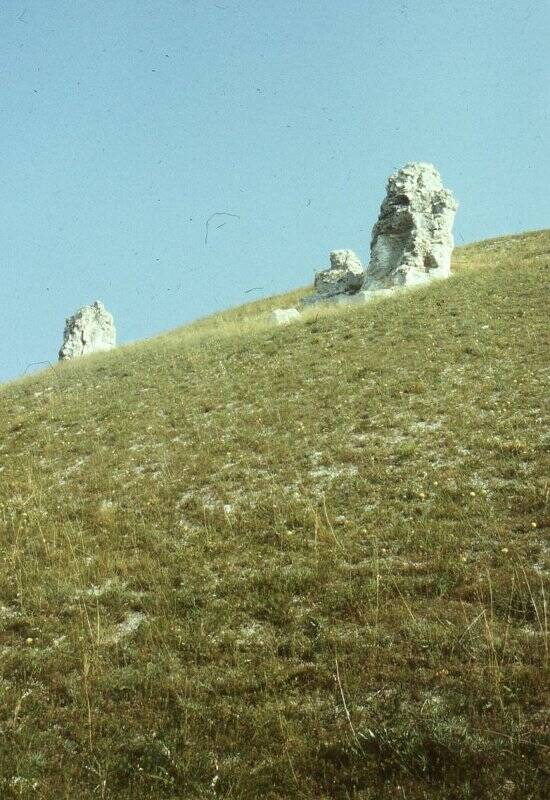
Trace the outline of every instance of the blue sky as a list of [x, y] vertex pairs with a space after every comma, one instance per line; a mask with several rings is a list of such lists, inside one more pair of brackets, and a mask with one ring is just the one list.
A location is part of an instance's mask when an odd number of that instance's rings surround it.
[[[0, 4], [0, 128], [3, 154], [0, 199], [1, 314], [0, 319], [0, 381], [22, 374], [31, 362], [56, 361], [65, 317], [82, 305], [100, 298], [115, 315], [120, 343], [148, 337], [215, 310], [309, 283], [315, 270], [327, 265], [330, 249], [351, 247], [367, 262], [370, 237], [389, 173], [409, 160], [433, 161], [461, 204], [455, 226], [456, 243], [548, 226], [548, 142], [550, 10], [546, 2], [407, 0], [187, 0], [9, 0]], [[205, 221], [217, 211], [237, 215], [213, 218], [205, 245]]]

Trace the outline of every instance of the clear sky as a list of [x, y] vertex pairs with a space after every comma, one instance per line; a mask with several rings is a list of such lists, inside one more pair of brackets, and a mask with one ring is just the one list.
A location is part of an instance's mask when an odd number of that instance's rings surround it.
[[[215, 310], [310, 283], [314, 270], [327, 266], [330, 249], [352, 248], [367, 262], [370, 238], [389, 173], [409, 160], [433, 161], [461, 204], [455, 226], [456, 243], [549, 226], [549, 77], [550, 5], [541, 0], [127, 0], [2, 0], [0, 7], [0, 107], [2, 158], [0, 202], [0, 381], [23, 373], [30, 363], [56, 359], [66, 315], [98, 298], [114, 313], [120, 343], [148, 337]], [[213, 217], [205, 244], [205, 221], [217, 211], [237, 216]]]

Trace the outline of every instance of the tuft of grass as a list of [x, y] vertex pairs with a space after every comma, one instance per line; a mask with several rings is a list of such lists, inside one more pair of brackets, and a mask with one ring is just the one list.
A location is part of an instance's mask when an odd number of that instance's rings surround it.
[[181, 798], [355, 798], [459, 799], [545, 797], [548, 778], [548, 323], [549, 230], [458, 247], [451, 279], [350, 309], [310, 309], [299, 322], [277, 329], [266, 318], [271, 307], [294, 305], [302, 290], [218, 314], [161, 337], [59, 366], [0, 388], [0, 796], [4, 798], [105, 798], [152, 800]]

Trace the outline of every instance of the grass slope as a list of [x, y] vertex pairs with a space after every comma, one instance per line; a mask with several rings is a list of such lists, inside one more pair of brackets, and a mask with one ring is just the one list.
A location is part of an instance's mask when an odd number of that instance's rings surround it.
[[63, 365], [2, 388], [0, 396], [0, 798], [80, 799], [281, 798], [543, 798], [548, 754], [547, 675], [548, 481], [545, 473], [549, 231], [542, 231], [465, 246], [456, 250], [454, 278], [350, 310], [314, 310], [298, 323], [275, 329], [259, 313], [295, 301], [299, 293], [226, 312], [156, 339]]

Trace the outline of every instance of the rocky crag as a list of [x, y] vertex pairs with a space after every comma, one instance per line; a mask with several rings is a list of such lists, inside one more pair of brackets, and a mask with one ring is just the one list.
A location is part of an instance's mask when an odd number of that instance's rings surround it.
[[315, 275], [315, 293], [302, 299], [301, 305], [306, 306], [321, 302], [333, 302], [345, 304], [366, 302], [379, 294], [449, 276], [452, 252], [454, 245], [452, 228], [458, 204], [451, 191], [444, 187], [439, 172], [432, 164], [411, 161], [389, 177], [385, 197], [372, 232], [369, 264], [364, 270], [359, 259], [352, 250], [337, 250], [330, 254], [331, 268]]
[[364, 282], [365, 270], [358, 256], [352, 250], [345, 249], [341, 250], [335, 250], [330, 253], [330, 268], [316, 273], [314, 283], [316, 294], [303, 299], [304, 304], [310, 304], [331, 299], [339, 295], [352, 295], [360, 290]]
[[59, 360], [67, 360], [95, 352], [109, 350], [116, 346], [116, 332], [112, 315], [108, 312], [100, 301], [95, 301], [92, 305], [81, 307], [73, 316], [69, 317], [66, 321], [63, 337], [63, 343], [59, 352]]
[[386, 196], [381, 206], [380, 213], [372, 232], [370, 261], [365, 274], [364, 290], [414, 285], [438, 278], [448, 277], [450, 273], [451, 256], [454, 245], [452, 230], [454, 219], [458, 205], [451, 191], [444, 187], [439, 172], [432, 164], [411, 162], [389, 177]]

